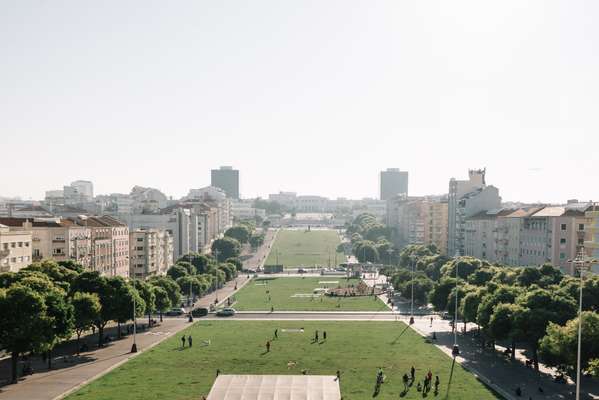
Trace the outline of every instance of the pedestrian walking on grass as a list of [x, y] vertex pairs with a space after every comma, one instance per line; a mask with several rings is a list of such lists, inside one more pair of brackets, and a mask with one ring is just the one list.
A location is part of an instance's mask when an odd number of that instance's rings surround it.
[[278, 338], [278, 329], [275, 329], [274, 333], [274, 337], [277, 338]]
[[319, 338], [319, 334], [317, 329], [315, 332], [315, 334], [314, 341], [317, 342], [318, 342]]
[[408, 376], [405, 372], [402, 378], [402, 379], [404, 386], [404, 392], [407, 392], [408, 388], [409, 377]]
[[411, 381], [414, 381], [415, 379], [415, 369], [413, 365], [410, 370]]
[[438, 375], [436, 375], [435, 380], [435, 393], [438, 393], [439, 389], [440, 381]]
[[183, 349], [185, 346], [186, 338], [184, 334], [181, 338], [182, 346]]
[[338, 369], [336, 372], [336, 381], [340, 381], [340, 372]]
[[431, 317], [430, 320], [430, 325], [432, 328], [433, 321], [433, 317]]
[[269, 352], [270, 352], [270, 348], [271, 346], [270, 341], [267, 341], [266, 344], [266, 351]]
[[327, 332], [325, 331], [323, 331], [323, 340], [325, 340], [326, 342], [327, 336]]
[[193, 336], [189, 335], [187, 340], [188, 340], [189, 347], [191, 348], [192, 346], [192, 340], [193, 342], [192, 337]]

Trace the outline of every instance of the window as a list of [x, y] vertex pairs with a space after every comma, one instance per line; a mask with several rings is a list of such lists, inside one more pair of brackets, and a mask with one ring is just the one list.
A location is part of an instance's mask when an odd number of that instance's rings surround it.
[[18, 247], [21, 247], [19, 248], [23, 247], [23, 242], [18, 242]]
[[11, 248], [15, 248], [16, 246], [16, 242], [11, 242]]
[[567, 229], [567, 225], [565, 224], [561, 224], [561, 229], [562, 231], [566, 231]]
[[33, 249], [33, 256], [35, 257], [39, 257], [41, 256], [40, 251], [39, 249]]
[[580, 246], [584, 245], [584, 240], [583, 238], [579, 238], [578, 241], [578, 245], [582, 245]]
[[561, 238], [560, 240], [560, 244], [566, 244], [566, 239], [565, 238]]
[[565, 259], [565, 253], [560, 253], [560, 258], [561, 260]]
[[142, 247], [136, 247], [136, 250], [141, 251], [143, 251], [144, 248]]
[[137, 242], [143, 242], [143, 238], [137, 238]]
[[25, 247], [29, 247], [30, 246], [30, 242], [25, 242]]
[[3, 249], [6, 250], [8, 250], [9, 245], [8, 243], [4, 243], [3, 245]]

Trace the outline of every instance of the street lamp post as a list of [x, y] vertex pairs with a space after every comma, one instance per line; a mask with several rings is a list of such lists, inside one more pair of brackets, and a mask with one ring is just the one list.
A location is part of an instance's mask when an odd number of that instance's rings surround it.
[[573, 272], [578, 270], [580, 276], [579, 295], [578, 326], [577, 360], [576, 394], [576, 400], [580, 400], [580, 388], [581, 366], [581, 346], [582, 324], [582, 302], [583, 286], [584, 272], [591, 269], [592, 264], [598, 263], [598, 261], [587, 256], [583, 247], [581, 247], [576, 257], [572, 260], [567, 261], [573, 265]]
[[410, 325], [414, 324], [414, 265], [415, 263], [413, 257], [411, 260], [411, 308], [410, 319], [409, 321]]
[[135, 296], [133, 296], [133, 342], [131, 350], [131, 353], [136, 353], [137, 351], [136, 338], [136, 307]]
[[454, 344], [452, 350], [452, 354], [455, 358], [459, 353], [459, 347], [457, 341], [457, 331], [458, 309], [458, 280], [459, 282], [458, 267], [459, 263], [458, 261], [460, 256], [459, 249], [455, 255], [454, 260], [456, 276], [455, 297], [455, 311], [453, 328], [454, 332]]

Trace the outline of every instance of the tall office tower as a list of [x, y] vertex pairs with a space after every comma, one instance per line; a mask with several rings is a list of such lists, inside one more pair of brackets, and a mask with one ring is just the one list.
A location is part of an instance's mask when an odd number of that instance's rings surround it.
[[387, 200], [398, 195], [403, 195], [407, 196], [408, 192], [408, 171], [401, 171], [397, 168], [389, 168], [385, 171], [380, 171], [380, 200]]
[[217, 187], [225, 191], [227, 197], [234, 199], [239, 199], [239, 171], [234, 169], [230, 166], [222, 166], [217, 170], [211, 170], [211, 186]]

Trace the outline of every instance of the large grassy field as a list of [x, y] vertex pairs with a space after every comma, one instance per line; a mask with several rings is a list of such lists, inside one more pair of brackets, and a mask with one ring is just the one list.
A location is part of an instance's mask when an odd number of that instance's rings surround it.
[[[266, 265], [274, 265], [277, 261], [277, 252], [278, 254], [278, 262], [286, 267], [297, 267], [301, 266], [310, 267], [317, 265], [325, 267], [329, 265], [329, 254], [331, 266], [334, 266], [336, 248], [340, 241], [338, 233], [334, 230], [281, 230], [278, 233], [269, 255], [266, 261]], [[341, 253], [337, 253], [337, 263], [345, 262], [345, 256]]]
[[[341, 391], [344, 400], [365, 400], [373, 397], [377, 367], [383, 369], [386, 379], [377, 398], [381, 400], [399, 399], [403, 388], [402, 377], [413, 365], [416, 369], [416, 380], [421, 381], [429, 369], [440, 378], [441, 385], [437, 396], [432, 390], [427, 397], [431, 399], [481, 400], [498, 398], [472, 375], [456, 364], [454, 368], [448, 394], [448, 384], [453, 361], [431, 344], [425, 343], [424, 339], [400, 322], [252, 321], [200, 321], [177, 336], [169, 339], [69, 396], [67, 400], [147, 400], [151, 399], [186, 400], [198, 400], [208, 393], [214, 381], [217, 368], [224, 374], [300, 374], [303, 369], [312, 375], [334, 375], [338, 369], [341, 373]], [[194, 347], [181, 349], [180, 336], [192, 334]], [[407, 399], [422, 399], [422, 393], [416, 391], [416, 382], [402, 398]], [[315, 329], [321, 332], [319, 343], [312, 341]], [[289, 333], [282, 330], [304, 328], [304, 333]], [[270, 353], [265, 351], [266, 340], [272, 340]], [[279, 338], [273, 340], [274, 329], [279, 329]], [[327, 341], [321, 340], [324, 329], [327, 333]], [[210, 340], [210, 345], [202, 346], [202, 340]]]
[[239, 311], [268, 311], [273, 307], [275, 311], [389, 311], [386, 305], [377, 298], [371, 296], [355, 297], [337, 297], [321, 296], [316, 298], [296, 296], [301, 294], [308, 295], [313, 294], [314, 289], [327, 287], [332, 288], [355, 285], [361, 280], [334, 276], [323, 276], [319, 277], [306, 277], [302, 278], [296, 277], [257, 278], [247, 283], [240, 291], [235, 294], [236, 301], [233, 307]]

